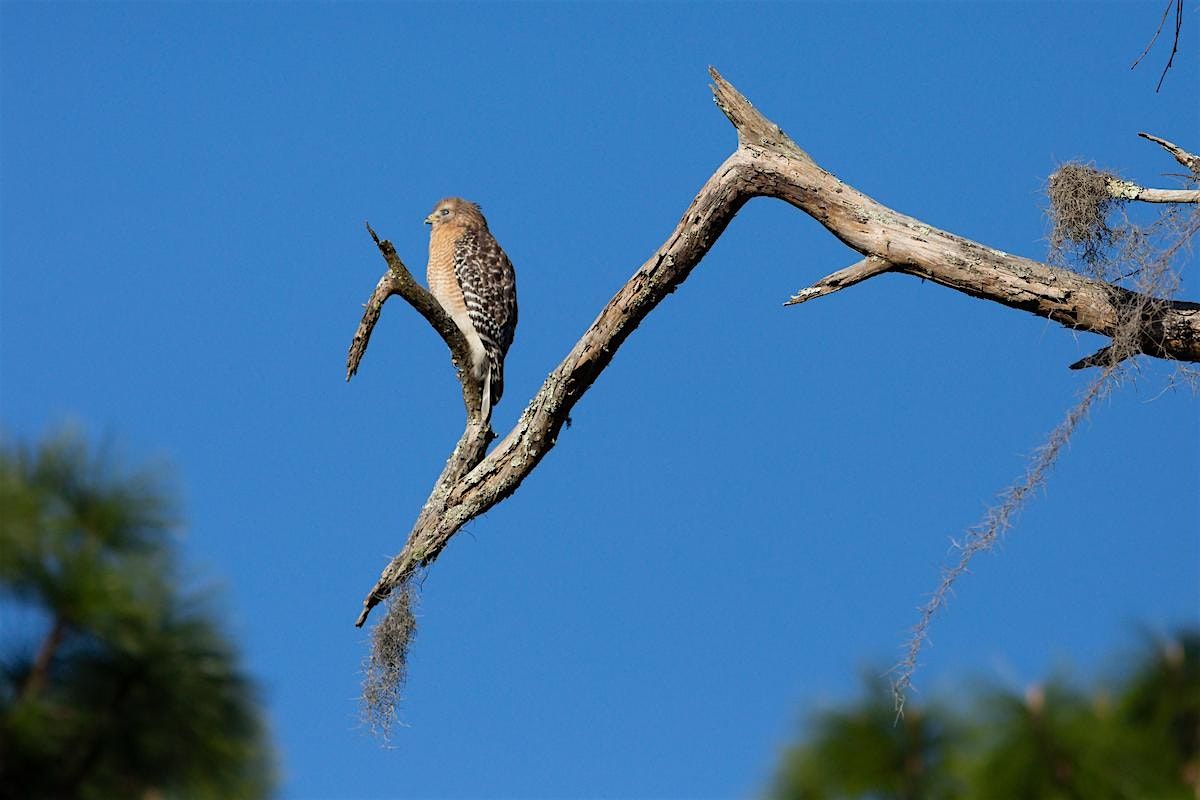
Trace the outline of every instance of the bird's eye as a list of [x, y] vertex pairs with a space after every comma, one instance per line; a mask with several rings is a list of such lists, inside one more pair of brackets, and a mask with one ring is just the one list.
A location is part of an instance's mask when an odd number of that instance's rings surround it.
[[441, 216], [445, 216], [449, 214], [449, 210], [445, 208], [444, 208], [440, 210], [440, 214]]

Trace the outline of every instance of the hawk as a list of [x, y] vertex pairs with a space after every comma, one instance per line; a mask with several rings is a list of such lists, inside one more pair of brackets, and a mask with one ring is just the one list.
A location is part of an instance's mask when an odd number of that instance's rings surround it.
[[482, 417], [485, 423], [489, 420], [492, 407], [500, 400], [503, 390], [503, 361], [513, 340], [517, 319], [517, 307], [514, 269], [508, 257], [492, 235], [479, 205], [460, 198], [448, 198], [438, 202], [425, 221], [431, 228], [427, 278], [430, 291], [453, 319], [466, 338], [470, 350], [472, 376], [481, 383]]

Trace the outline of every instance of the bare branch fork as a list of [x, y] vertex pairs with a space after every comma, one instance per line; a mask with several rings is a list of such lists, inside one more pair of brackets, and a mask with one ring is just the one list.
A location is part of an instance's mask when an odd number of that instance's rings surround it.
[[[392, 294], [400, 294], [424, 316], [447, 343], [460, 374], [468, 425], [414, 524], [403, 550], [388, 564], [366, 598], [356, 624], [361, 626], [373, 607], [435, 559], [462, 526], [511, 495], [551, 448], [574, 406], [612, 360], [622, 343], [658, 304], [689, 276], [743, 205], [755, 196], [780, 198], [813, 217], [839, 239], [863, 256], [863, 260], [800, 291], [788, 304], [796, 304], [840, 290], [886, 271], [921, 277], [968, 294], [1051, 319], [1070, 328], [1112, 337], [1124, 322], [1123, 311], [1146, 299], [1131, 290], [1003, 252], [932, 227], [880, 204], [822, 168], [712, 68], [714, 101], [738, 131], [738, 147], [702, 186], [671, 234], [615, 295], [533, 397], [510, 432], [487, 454], [493, 434], [479, 416], [479, 390], [462, 367], [469, 363], [466, 344], [450, 318], [425, 289], [415, 282], [390, 243], [372, 235], [389, 266], [366, 306], [349, 354], [347, 380], [355, 373], [383, 303]], [[1200, 304], [1177, 301], [1146, 302], [1135, 351], [1164, 359], [1200, 362]], [[1175, 146], [1154, 138], [1169, 150]]]

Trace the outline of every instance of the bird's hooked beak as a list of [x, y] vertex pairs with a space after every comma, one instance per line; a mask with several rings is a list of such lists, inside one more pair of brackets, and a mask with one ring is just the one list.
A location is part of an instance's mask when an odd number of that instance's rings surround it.
[[435, 212], [427, 216], [424, 220], [425, 224], [432, 225], [435, 219]]

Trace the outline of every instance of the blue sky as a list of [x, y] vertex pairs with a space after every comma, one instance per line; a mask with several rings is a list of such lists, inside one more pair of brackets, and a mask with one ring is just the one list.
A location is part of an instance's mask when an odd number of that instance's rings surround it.
[[[478, 200], [518, 270], [521, 318], [495, 423], [501, 433], [611, 295], [667, 235], [699, 186], [734, 147], [733, 131], [711, 102], [705, 69], [711, 63], [830, 171], [895, 209], [1015, 254], [1045, 256], [1042, 180], [1062, 161], [1076, 157], [1158, 186], [1179, 166], [1135, 133], [1148, 130], [1196, 149], [1200, 125], [1196, 11], [1189, 4], [1178, 64], [1155, 95], [1166, 45], [1131, 72], [1162, 11], [1157, 2], [1117, 4], [507, 5], [402, 4], [3, 4], [0, 8], [0, 422], [11, 436], [35, 437], [70, 419], [120, 440], [130, 461], [170, 460], [187, 506], [186, 559], [223, 588], [230, 626], [262, 688], [282, 752], [283, 798], [484, 797], [733, 797], [759, 792], [806, 713], [854, 694], [860, 672], [890, 666], [960, 532], [975, 522], [1090, 380], [1065, 366], [1100, 346], [1097, 338], [904, 276], [887, 276], [794, 309], [780, 305], [797, 288], [858, 258], [811, 220], [775, 200], [751, 201], [690, 279], [639, 328], [573, 414], [574, 425], [518, 493], [457, 536], [425, 580], [402, 727], [386, 749], [357, 723], [357, 694], [367, 635], [352, 625], [363, 596], [403, 539], [461, 428], [461, 401], [442, 342], [399, 300], [389, 303], [358, 377], [343, 383], [345, 348], [383, 264], [361, 225], [367, 219], [423, 275], [429, 208], [447, 194]], [[1112, 673], [1140, 634], [1197, 622], [1200, 603], [1199, 440], [1195, 398], [1165, 387], [1172, 366], [1151, 362], [1094, 412], [1002, 547], [978, 560], [937, 622], [915, 683], [927, 695], [979, 676], [1018, 688], [1068, 664], [1085, 677]]]

